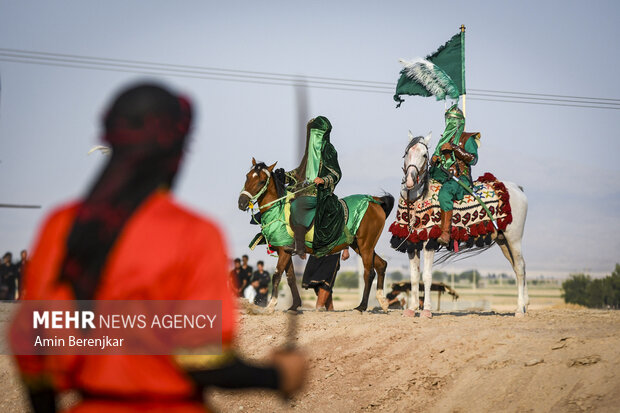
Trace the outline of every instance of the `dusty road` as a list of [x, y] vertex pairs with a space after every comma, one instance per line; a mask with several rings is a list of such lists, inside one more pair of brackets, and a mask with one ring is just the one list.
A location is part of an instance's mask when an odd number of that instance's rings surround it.
[[[307, 351], [311, 365], [307, 387], [295, 399], [284, 402], [271, 393], [255, 391], [250, 393], [212, 391], [209, 397], [214, 408], [224, 412], [321, 411], [348, 412], [352, 411], [521, 412], [616, 412], [620, 403], [620, 311], [564, 310], [532, 310], [526, 318], [518, 319], [509, 313], [439, 313], [431, 320], [404, 318], [398, 310], [385, 314], [346, 312], [324, 313], [305, 311], [300, 317], [297, 344]], [[239, 344], [245, 356], [255, 359], [265, 358], [272, 349], [283, 343], [287, 320], [284, 313], [270, 315], [242, 315]], [[0, 412], [24, 412], [23, 397], [10, 359], [4, 355], [0, 360], [1, 382], [4, 396], [0, 402]]]

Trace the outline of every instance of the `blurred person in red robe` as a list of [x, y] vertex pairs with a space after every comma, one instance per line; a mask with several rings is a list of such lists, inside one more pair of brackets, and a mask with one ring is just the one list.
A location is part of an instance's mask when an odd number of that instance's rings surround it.
[[270, 388], [289, 396], [300, 389], [304, 380], [306, 365], [305, 357], [297, 350], [280, 350], [272, 352], [271, 360], [259, 366], [236, 355], [233, 344], [236, 328], [235, 298], [230, 286], [227, 253], [222, 235], [217, 225], [176, 203], [170, 193], [182, 156], [191, 121], [191, 109], [188, 101], [155, 84], [141, 84], [127, 88], [114, 100], [104, 119], [104, 141], [112, 147], [112, 156], [84, 199], [59, 208], [49, 216], [40, 231], [24, 276], [26, 300], [222, 300], [222, 354], [210, 356], [124, 355], [99, 355], [15, 356], [35, 412], [56, 412], [58, 395], [66, 390], [78, 390], [82, 400], [70, 408], [70, 412], [133, 411], [166, 412], [204, 412], [203, 389], [213, 386], [224, 388]]

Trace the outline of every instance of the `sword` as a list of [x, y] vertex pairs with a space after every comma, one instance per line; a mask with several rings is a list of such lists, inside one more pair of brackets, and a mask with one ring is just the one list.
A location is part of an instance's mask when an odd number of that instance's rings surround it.
[[483, 207], [494, 226], [497, 232], [498, 226], [495, 219], [486, 205], [479, 196], [474, 193], [473, 190], [459, 179], [449, 172], [446, 168], [439, 164], [439, 168], [451, 178], [454, 180], [462, 187], [471, 195], [475, 198], [478, 203]]
[[296, 347], [296, 342], [298, 326], [297, 314], [289, 313], [287, 316], [288, 320], [287, 324], [286, 339], [285, 346], [284, 344], [285, 351], [294, 351]]

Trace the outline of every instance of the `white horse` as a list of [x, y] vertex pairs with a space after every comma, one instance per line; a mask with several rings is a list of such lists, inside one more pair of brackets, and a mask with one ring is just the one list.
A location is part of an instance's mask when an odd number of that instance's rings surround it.
[[[499, 246], [513, 268], [517, 280], [518, 296], [516, 316], [525, 316], [529, 302], [526, 280], [525, 267], [521, 246], [528, 206], [526, 197], [522, 189], [516, 184], [509, 182], [503, 182], [509, 194], [513, 220], [499, 236], [497, 232], [493, 232], [492, 238]], [[401, 188], [401, 197], [414, 201], [423, 196], [429, 180], [429, 144], [431, 140], [430, 132], [426, 137], [415, 137], [409, 132], [410, 141], [404, 156], [404, 172], [405, 176]], [[424, 293], [424, 303], [423, 310], [420, 314], [421, 317], [432, 318], [431, 286], [432, 282], [432, 269], [434, 261], [435, 249], [426, 250], [427, 240], [424, 244], [424, 267], [423, 271]], [[404, 315], [412, 317], [419, 308], [420, 251], [409, 253], [412, 296]]]

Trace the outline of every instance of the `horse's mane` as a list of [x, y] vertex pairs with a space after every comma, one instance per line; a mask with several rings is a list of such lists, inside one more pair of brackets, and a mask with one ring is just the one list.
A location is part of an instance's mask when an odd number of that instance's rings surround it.
[[[279, 168], [272, 172], [271, 173], [271, 177], [273, 180], [275, 185], [278, 198], [285, 196], [286, 192], [286, 176], [284, 168]], [[268, 171], [268, 166], [264, 162], [260, 161], [261, 162], [257, 162], [253, 169], [254, 169], [258, 172], [262, 171], [260, 170]]]
[[277, 197], [281, 197], [285, 196], [286, 192], [286, 174], [284, 168], [279, 168], [272, 172], [272, 176], [274, 180], [274, 183], [276, 187]]

